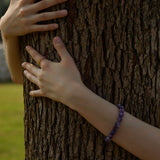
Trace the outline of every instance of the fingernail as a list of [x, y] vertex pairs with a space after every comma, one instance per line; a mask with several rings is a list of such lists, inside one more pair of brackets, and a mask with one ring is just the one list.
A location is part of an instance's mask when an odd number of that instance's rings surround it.
[[25, 62], [24, 61], [21, 65], [24, 67], [25, 66]]
[[57, 44], [61, 42], [61, 39], [58, 37], [55, 38], [55, 43]]
[[60, 26], [57, 24], [53, 24], [53, 28], [58, 28]]
[[29, 48], [29, 46], [26, 46], [27, 51]]
[[67, 10], [61, 10], [61, 14], [64, 15], [68, 14]]

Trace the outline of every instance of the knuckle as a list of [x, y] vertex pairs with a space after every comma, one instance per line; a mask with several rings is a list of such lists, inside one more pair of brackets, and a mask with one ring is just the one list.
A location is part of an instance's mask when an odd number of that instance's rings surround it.
[[29, 79], [31, 79], [31, 74], [27, 73], [28, 80]]
[[49, 68], [49, 63], [46, 62], [48, 61], [42, 60], [41, 63], [41, 68], [45, 70]]
[[19, 0], [18, 3], [18, 5], [19, 7], [24, 6], [24, 1], [23, 0]]
[[42, 19], [45, 20], [48, 18], [48, 14], [47, 13], [43, 13], [41, 16]]
[[33, 64], [30, 64], [30, 71], [33, 72], [34, 71], [33, 66], [34, 68]]
[[28, 48], [29, 53], [32, 55], [32, 59], [35, 60], [37, 59], [37, 57], [35, 53], [35, 51], [30, 48], [29, 50]]
[[35, 59], [36, 59], [36, 54], [35, 56], [34, 51], [33, 53], [31, 49], [30, 48], [30, 52], [32, 52], [32, 58]]
[[41, 94], [44, 95], [46, 94], [46, 91], [43, 89], [41, 89]]
[[26, 9], [25, 8], [21, 8], [19, 11], [18, 15], [20, 16], [24, 16], [26, 13]]
[[45, 0], [43, 1], [41, 1], [41, 5], [45, 7], [47, 7], [49, 4], [49, 2]]
[[38, 74], [38, 78], [40, 82], [40, 85], [42, 85], [41, 81], [45, 80], [44, 79], [44, 74], [45, 73], [41, 72]]
[[27, 65], [27, 69], [31, 70], [32, 66], [31, 68], [31, 64], [27, 64], [26, 67]]
[[40, 80], [38, 83], [38, 84], [41, 89], [43, 88], [43, 84]]

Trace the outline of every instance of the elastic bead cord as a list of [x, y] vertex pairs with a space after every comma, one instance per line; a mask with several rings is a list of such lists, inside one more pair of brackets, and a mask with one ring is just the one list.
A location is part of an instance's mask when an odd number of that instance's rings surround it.
[[105, 138], [105, 142], [109, 142], [115, 134], [120, 125], [121, 122], [124, 115], [124, 106], [123, 106], [120, 104], [117, 105], [119, 109], [119, 115], [115, 124], [112, 130], [109, 135]]

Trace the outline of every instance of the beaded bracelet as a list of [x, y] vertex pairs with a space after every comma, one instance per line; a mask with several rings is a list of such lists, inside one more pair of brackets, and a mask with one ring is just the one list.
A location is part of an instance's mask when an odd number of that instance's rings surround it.
[[124, 107], [120, 104], [118, 104], [119, 112], [119, 117], [117, 118], [117, 122], [115, 124], [112, 130], [109, 135], [105, 138], [105, 142], [109, 142], [115, 134], [120, 125], [120, 124], [122, 120], [122, 118], [124, 114]]

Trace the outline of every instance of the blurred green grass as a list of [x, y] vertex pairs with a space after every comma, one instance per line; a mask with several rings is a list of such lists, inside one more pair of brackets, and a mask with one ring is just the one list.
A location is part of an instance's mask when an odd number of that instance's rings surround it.
[[0, 84], [0, 160], [21, 160], [25, 159], [24, 156], [24, 130], [23, 121], [24, 113], [23, 94], [23, 87], [24, 86], [11, 83], [4, 83]]

